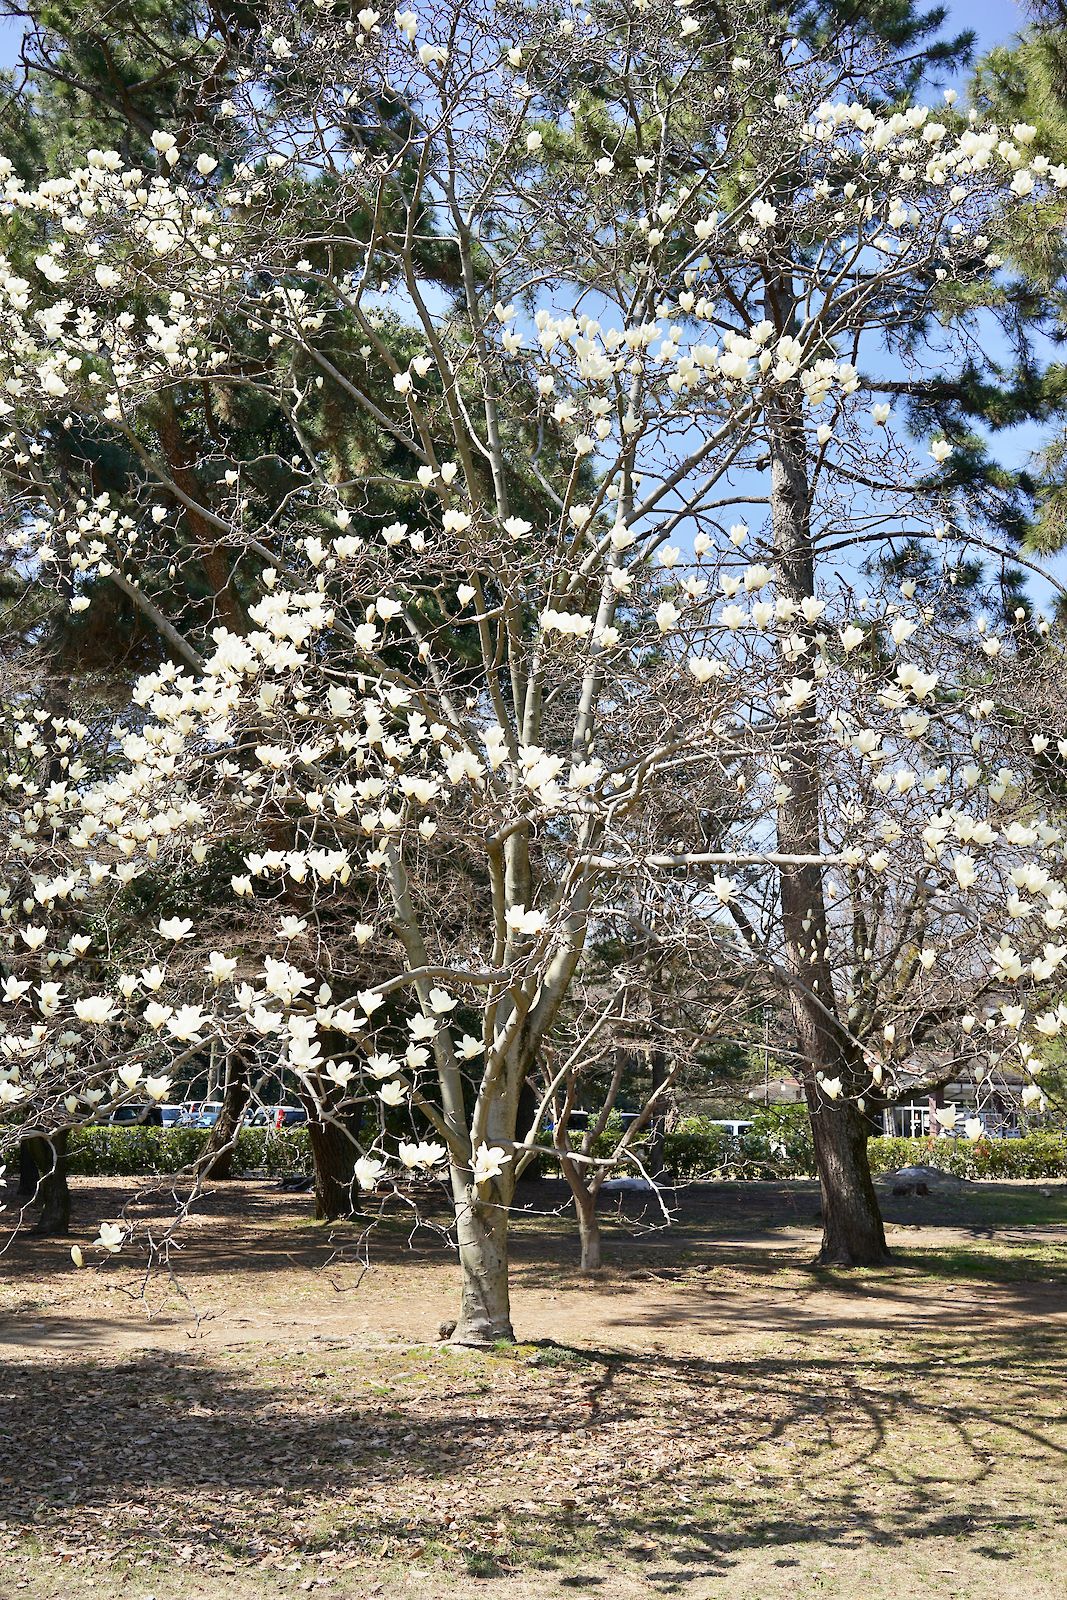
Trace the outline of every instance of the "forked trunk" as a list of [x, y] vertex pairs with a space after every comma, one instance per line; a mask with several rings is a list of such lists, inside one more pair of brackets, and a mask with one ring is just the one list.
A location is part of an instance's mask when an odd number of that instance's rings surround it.
[[502, 1341], [514, 1342], [511, 1319], [507, 1243], [509, 1215], [507, 1204], [486, 1203], [474, 1197], [457, 1202], [457, 1235], [462, 1287], [460, 1317], [451, 1336], [453, 1343], [468, 1345], [486, 1345]]
[[818, 1264], [850, 1267], [881, 1265], [891, 1260], [867, 1155], [867, 1121], [854, 1103], [829, 1104], [813, 1085], [808, 1097], [822, 1203], [823, 1235]]

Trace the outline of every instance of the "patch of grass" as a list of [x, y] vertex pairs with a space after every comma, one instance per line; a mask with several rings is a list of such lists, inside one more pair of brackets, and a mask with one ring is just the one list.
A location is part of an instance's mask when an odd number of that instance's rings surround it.
[[1021, 1246], [992, 1244], [985, 1248], [960, 1246], [899, 1248], [894, 1251], [895, 1262], [934, 1280], [970, 1280], [997, 1283], [1067, 1283], [1067, 1241], [1063, 1245], [1034, 1242]]

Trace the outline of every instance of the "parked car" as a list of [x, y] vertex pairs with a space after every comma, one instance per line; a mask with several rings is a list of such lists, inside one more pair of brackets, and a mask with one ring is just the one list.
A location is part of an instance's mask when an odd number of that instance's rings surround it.
[[298, 1106], [281, 1105], [279, 1106], [262, 1106], [256, 1109], [249, 1119], [249, 1127], [267, 1127], [278, 1129], [304, 1125], [309, 1121], [305, 1110]]
[[737, 1139], [753, 1125], [751, 1120], [725, 1119], [711, 1119], [711, 1126], [721, 1128], [727, 1131], [731, 1138]]
[[131, 1103], [117, 1107], [110, 1115], [109, 1122], [111, 1126], [134, 1126], [138, 1125], [155, 1126], [163, 1126], [162, 1110], [158, 1104], [145, 1104]]
[[162, 1125], [166, 1128], [174, 1127], [179, 1125], [182, 1117], [182, 1106], [178, 1104], [165, 1104], [159, 1107], [162, 1120]]
[[184, 1127], [196, 1126], [202, 1102], [196, 1101], [186, 1101], [181, 1104], [178, 1125]]
[[223, 1109], [223, 1102], [205, 1102], [201, 1104], [193, 1125], [200, 1128], [210, 1128], [215, 1126]]

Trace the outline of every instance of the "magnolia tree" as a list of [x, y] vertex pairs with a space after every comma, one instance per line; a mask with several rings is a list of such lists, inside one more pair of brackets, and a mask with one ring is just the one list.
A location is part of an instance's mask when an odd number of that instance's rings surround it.
[[[986, 295], [1002, 209], [1040, 205], [1067, 182], [1027, 141], [924, 106], [884, 110], [877, 63], [820, 60], [793, 48], [781, 23], [746, 9], [714, 37], [688, 8], [641, 3], [587, 11], [464, 4], [395, 16], [286, 6], [249, 41], [225, 107], [242, 156], [199, 144], [196, 126], [155, 131], [152, 170], [98, 149], [34, 187], [8, 176], [2, 199], [12, 242], [36, 241], [32, 272], [0, 271], [8, 543], [40, 582], [59, 572], [78, 613], [110, 582], [153, 611], [175, 659], [143, 678], [105, 746], [87, 757], [78, 720], [14, 704], [5, 927], [4, 1136], [59, 1131], [127, 1095], [166, 1096], [177, 1065], [212, 1040], [297, 1075], [310, 1102], [358, 1141], [355, 1180], [369, 1190], [400, 1169], [447, 1173], [463, 1279], [459, 1340], [510, 1337], [506, 1233], [516, 1174], [538, 1136], [518, 1123], [520, 1100], [583, 984], [588, 945], [638, 895], [666, 913], [686, 885], [678, 960], [703, 920], [705, 959], [727, 960], [725, 923], [788, 993], [829, 1209], [827, 1250], [836, 1259], [876, 1259], [884, 1246], [862, 1147], [862, 1100], [891, 1091], [917, 994], [990, 994], [991, 961], [1006, 993], [983, 1036], [992, 1060], [1030, 1061], [1035, 995], [1059, 961], [1033, 947], [1054, 901], [1062, 846], [1037, 792], [989, 772], [989, 756], [1021, 773], [1028, 739], [1058, 740], [1054, 694], [1042, 701], [1040, 733], [1005, 715], [1002, 678], [1013, 644], [940, 626], [935, 593], [854, 594], [860, 553], [878, 542], [941, 537], [947, 581], [969, 538], [989, 541], [978, 507], [953, 489], [950, 441], [914, 448], [860, 370], [867, 354], [915, 385], [924, 347], [911, 338], [906, 379], [881, 349], [961, 298]], [[139, 580], [164, 532], [172, 545], [210, 537], [222, 563], [252, 562], [256, 594], [239, 626], [219, 626], [206, 653], [179, 636]], [[388, 473], [347, 469], [321, 444], [317, 406], [326, 386], [394, 448]], [[139, 464], [121, 503], [97, 492], [88, 445], [83, 476], [47, 470], [54, 438], [71, 430], [101, 446], [117, 438]], [[246, 395], [274, 416], [286, 451], [284, 489], [270, 495], [226, 424]], [[180, 472], [141, 420], [164, 392], [178, 417], [215, 396], [214, 421]], [[226, 892], [205, 912], [189, 888], [196, 866], [233, 859]], [[420, 263], [431, 239], [454, 254], [456, 288], [429, 287]], [[393, 1147], [367, 1106], [404, 1108], [418, 1134]], [[143, 916], [145, 882], [178, 885], [166, 914]], [[997, 898], [1011, 873], [1031, 900]]]

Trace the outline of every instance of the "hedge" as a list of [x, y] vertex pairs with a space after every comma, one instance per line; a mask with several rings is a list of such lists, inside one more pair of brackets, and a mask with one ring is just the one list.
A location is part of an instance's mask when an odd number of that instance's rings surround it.
[[[678, 1181], [705, 1179], [787, 1179], [814, 1175], [814, 1160], [807, 1117], [800, 1108], [773, 1108], [756, 1112], [752, 1126], [737, 1138], [704, 1118], [686, 1118], [665, 1136], [665, 1168]], [[1015, 1140], [993, 1140], [872, 1138], [867, 1145], [873, 1173], [882, 1175], [910, 1165], [930, 1165], [966, 1178], [1042, 1179], [1067, 1177], [1067, 1135], [1061, 1132], [1036, 1132]], [[69, 1171], [79, 1176], [135, 1176], [176, 1174], [193, 1166], [204, 1151], [210, 1131], [196, 1128], [96, 1127], [73, 1132], [69, 1144]], [[232, 1170], [275, 1177], [312, 1171], [312, 1156], [306, 1127], [281, 1130], [245, 1128], [238, 1135]], [[551, 1174], [555, 1162], [548, 1155], [538, 1166]], [[609, 1154], [613, 1141], [609, 1134], [598, 1153]]]
[[[778, 1113], [776, 1122], [757, 1114], [752, 1127], [733, 1140], [727, 1130], [705, 1124], [703, 1119], [689, 1119], [666, 1137], [665, 1166], [680, 1178], [718, 1177], [782, 1179], [815, 1175], [813, 1148], [806, 1116], [788, 1117]], [[876, 1176], [914, 1165], [928, 1165], [968, 1179], [996, 1178], [1015, 1179], [1067, 1178], [1067, 1133], [1041, 1130], [1017, 1139], [984, 1139], [974, 1142], [965, 1139], [872, 1137], [867, 1143], [871, 1170]]]
[[1067, 1178], [1067, 1133], [1037, 1130], [1017, 1139], [984, 1139], [974, 1142], [964, 1139], [928, 1138], [915, 1139], [893, 1138], [872, 1138], [868, 1146], [872, 1170], [876, 1173], [892, 1172], [909, 1165], [929, 1165], [968, 1179], [996, 1178], [1013, 1179]]
[[[103, 1126], [86, 1128], [72, 1132], [69, 1142], [69, 1172], [82, 1176], [135, 1176], [175, 1174], [190, 1169], [204, 1153], [211, 1130], [199, 1128], [117, 1127]], [[312, 1172], [312, 1158], [306, 1126], [287, 1129], [243, 1128], [237, 1136], [233, 1165], [234, 1172], [258, 1172], [270, 1176]]]
[[680, 1180], [711, 1176], [754, 1179], [809, 1176], [814, 1172], [814, 1154], [808, 1117], [804, 1108], [760, 1108], [753, 1113], [751, 1126], [736, 1137], [704, 1116], [686, 1118], [665, 1135], [664, 1162], [668, 1171]]

